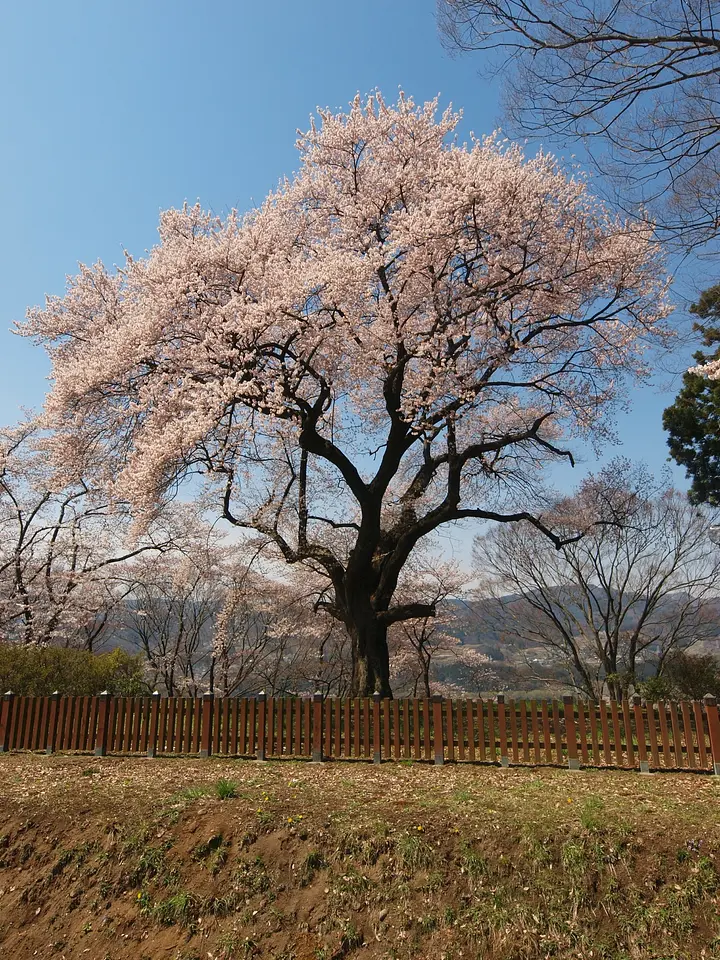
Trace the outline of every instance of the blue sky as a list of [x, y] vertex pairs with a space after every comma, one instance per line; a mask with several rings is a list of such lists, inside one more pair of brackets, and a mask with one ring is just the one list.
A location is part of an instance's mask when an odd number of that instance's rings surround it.
[[[4, 93], [0, 115], [0, 188], [5, 227], [0, 236], [2, 299], [0, 307], [0, 423], [14, 423], [23, 407], [41, 406], [49, 367], [42, 350], [9, 333], [10, 325], [47, 294], [61, 294], [78, 261], [118, 263], [124, 248], [138, 255], [155, 243], [159, 210], [197, 199], [218, 213], [259, 203], [280, 177], [296, 169], [295, 130], [305, 129], [316, 106], [344, 107], [355, 94], [379, 87], [390, 100], [400, 87], [420, 101], [437, 95], [465, 111], [461, 135], [488, 133], [498, 125], [498, 90], [478, 75], [479, 55], [451, 58], [439, 40], [432, 0], [363, 0], [357, 4], [332, 0], [279, 0], [267, 5], [219, 0], [127, 0], [122, 5], [84, 0], [0, 0], [0, 81]], [[666, 375], [659, 383], [634, 392], [633, 411], [619, 420], [621, 446], [608, 452], [644, 459], [656, 470], [664, 464], [667, 450], [659, 416], [678, 388]], [[677, 284], [677, 300], [692, 299], [698, 289], [689, 273]], [[557, 471], [558, 483], [570, 487], [580, 472]], [[678, 486], [685, 487], [682, 470], [673, 471]], [[586, 452], [586, 469], [594, 466], [593, 454]]]

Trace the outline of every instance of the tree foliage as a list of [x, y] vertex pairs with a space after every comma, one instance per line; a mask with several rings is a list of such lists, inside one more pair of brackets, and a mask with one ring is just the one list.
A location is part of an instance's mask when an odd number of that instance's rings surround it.
[[53, 389], [46, 407], [56, 458], [70, 473], [88, 469], [147, 520], [193, 471], [206, 474], [225, 520], [254, 534], [278, 559], [306, 566], [324, 581], [316, 604], [346, 626], [353, 644], [354, 693], [389, 692], [388, 626], [435, 613], [427, 598], [394, 599], [401, 572], [416, 546], [443, 525], [465, 518], [528, 522], [554, 536], [532, 512], [528, 487], [544, 462], [569, 456], [571, 437], [603, 430], [629, 376], [642, 374], [647, 344], [663, 333], [665, 279], [651, 243], [651, 230], [621, 223], [590, 197], [582, 180], [569, 177], [544, 153], [525, 161], [520, 149], [487, 138], [462, 147], [450, 139], [459, 118], [448, 110], [438, 119], [435, 101], [419, 107], [403, 95], [393, 108], [376, 95], [337, 115], [326, 110], [299, 139], [300, 169], [250, 215], [220, 220], [196, 207], [168, 211], [161, 216], [160, 243], [145, 259], [130, 258], [116, 271], [83, 266], [64, 297], [50, 297], [44, 308], [31, 310], [23, 332], [48, 346], [53, 365]]
[[[693, 368], [683, 374], [683, 384], [674, 403], [663, 412], [663, 425], [668, 434], [668, 445], [672, 458], [685, 469], [691, 482], [690, 497], [693, 503], [706, 503], [716, 506], [720, 505], [720, 383], [701, 369]], [[702, 293], [697, 303], [691, 306], [691, 312], [707, 322], [695, 323], [693, 328], [702, 335], [704, 347], [712, 347], [720, 342], [720, 285], [715, 285]], [[695, 362], [702, 368], [706, 365], [711, 369], [713, 364], [720, 360], [720, 347], [716, 347], [711, 354], [698, 350], [694, 355]]]

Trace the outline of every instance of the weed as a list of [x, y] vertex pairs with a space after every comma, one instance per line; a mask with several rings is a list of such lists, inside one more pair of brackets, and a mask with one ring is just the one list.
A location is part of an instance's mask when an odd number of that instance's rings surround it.
[[78, 845], [70, 849], [61, 850], [59, 857], [51, 869], [50, 874], [52, 877], [56, 876], [72, 863], [78, 866], [83, 864], [88, 857], [97, 849], [98, 845], [96, 842], [87, 842]]
[[479, 880], [486, 875], [488, 871], [488, 867], [486, 859], [478, 853], [468, 844], [463, 844], [460, 860], [461, 868], [461, 872], [467, 876], [471, 887], [474, 887]]
[[466, 789], [459, 789], [454, 791], [452, 797], [455, 802], [461, 804], [465, 804], [473, 802], [474, 797], [471, 791]]
[[158, 922], [164, 925], [173, 925], [177, 924], [186, 925], [194, 918], [199, 902], [195, 896], [185, 891], [181, 891], [163, 900], [156, 902], [152, 909], [152, 916]]
[[589, 866], [587, 852], [584, 845], [580, 842], [576, 840], [569, 840], [562, 846], [561, 856], [562, 865], [567, 874], [574, 879], [581, 877], [586, 871]]
[[151, 825], [146, 822], [140, 822], [131, 829], [124, 838], [122, 846], [122, 853], [126, 856], [131, 853], [143, 850], [149, 843], [154, 831]]
[[600, 797], [592, 795], [585, 800], [580, 813], [580, 820], [582, 825], [586, 830], [594, 832], [601, 828], [603, 821], [602, 815], [605, 807], [604, 803]]
[[386, 824], [379, 824], [376, 834], [365, 830], [352, 829], [340, 834], [336, 855], [341, 859], [359, 860], [363, 864], [371, 865], [375, 864], [381, 855], [392, 848], [393, 842], [388, 836], [388, 828]]
[[239, 895], [232, 893], [224, 897], [211, 897], [201, 903], [202, 911], [210, 914], [216, 917], [224, 917], [234, 912], [241, 901]]
[[212, 835], [206, 842], [200, 844], [193, 850], [192, 855], [193, 859], [197, 861], [206, 861], [206, 865], [214, 877], [227, 861], [227, 853], [230, 843], [223, 838], [222, 834]]
[[352, 904], [355, 908], [370, 888], [370, 880], [365, 876], [350, 868], [345, 874], [335, 878], [332, 889], [332, 894], [338, 906], [346, 907]]
[[[339, 956], [342, 957], [351, 951], [362, 946], [364, 938], [361, 932], [357, 930], [353, 923], [349, 923], [342, 934], [340, 943]], [[334, 956], [338, 956], [337, 951]]]
[[208, 795], [208, 791], [207, 787], [195, 786], [186, 788], [173, 795], [170, 799], [170, 804], [184, 803], [188, 803]]
[[241, 939], [239, 935], [236, 931], [229, 931], [221, 934], [218, 939], [217, 944], [218, 956], [218, 960], [229, 960], [236, 955], [240, 948], [241, 943]]
[[218, 799], [223, 800], [233, 799], [237, 797], [237, 784], [233, 781], [222, 778], [215, 783], [215, 793]]
[[442, 889], [446, 883], [446, 877], [441, 872], [435, 871], [428, 874], [427, 880], [423, 888], [429, 892], [434, 893]]
[[411, 834], [404, 834], [397, 839], [396, 848], [399, 862], [404, 869], [413, 872], [428, 868], [432, 864], [434, 857], [433, 849], [422, 837]]
[[300, 874], [300, 885], [304, 887], [308, 885], [313, 879], [317, 871], [327, 867], [327, 862], [322, 854], [318, 851], [311, 851], [304, 860]]
[[238, 862], [232, 874], [232, 878], [233, 882], [246, 891], [257, 894], [266, 892], [270, 886], [270, 879], [267, 873], [265, 865], [261, 857], [257, 857], [252, 861], [248, 861], [242, 860]]
[[168, 842], [159, 847], [149, 846], [144, 849], [135, 867], [130, 874], [129, 881], [132, 886], [139, 886], [146, 880], [157, 876], [163, 871], [164, 867], [165, 854], [172, 844]]

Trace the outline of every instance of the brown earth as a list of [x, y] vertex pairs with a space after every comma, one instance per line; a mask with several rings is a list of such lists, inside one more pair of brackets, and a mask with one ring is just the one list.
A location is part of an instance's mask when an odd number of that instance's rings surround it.
[[720, 956], [720, 831], [717, 780], [705, 775], [659, 774], [647, 778], [634, 773], [454, 765], [440, 768], [419, 764], [311, 763], [6, 755], [0, 757], [0, 947], [8, 960], [36, 957], [99, 960], [218, 960], [232, 957], [283, 960], [339, 960], [343, 957], [397, 960], [575, 958], [691, 960]]

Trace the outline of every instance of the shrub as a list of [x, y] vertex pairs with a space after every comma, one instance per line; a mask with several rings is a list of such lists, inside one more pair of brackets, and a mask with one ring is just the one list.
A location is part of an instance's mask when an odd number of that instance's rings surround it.
[[19, 695], [47, 696], [56, 690], [65, 695], [96, 695], [105, 690], [114, 695], [132, 696], [148, 692], [148, 685], [144, 682], [141, 656], [133, 656], [121, 649], [99, 654], [69, 648], [24, 646], [0, 643], [0, 692], [10, 690]]

